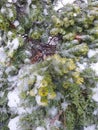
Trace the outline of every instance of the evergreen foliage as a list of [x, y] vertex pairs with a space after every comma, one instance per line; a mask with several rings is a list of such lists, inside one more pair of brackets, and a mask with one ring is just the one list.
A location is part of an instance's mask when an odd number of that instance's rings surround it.
[[[17, 124], [17, 130], [36, 130], [40, 126], [44, 128], [41, 130], [84, 130], [84, 127], [95, 124], [96, 130], [98, 129], [98, 111], [97, 114], [93, 114], [98, 108], [98, 101], [94, 100], [93, 95], [94, 95], [93, 91], [98, 85], [98, 74], [93, 70], [91, 66], [93, 63], [97, 63], [98, 59], [97, 54], [92, 57], [88, 56], [89, 51], [92, 50], [96, 51], [98, 48], [98, 4], [97, 0], [91, 2], [85, 3], [81, 3], [81, 5], [75, 4], [68, 4], [64, 6], [60, 9], [56, 11], [54, 7], [56, 3], [55, 1], [47, 0], [19, 0], [8, 2], [4, 0], [1, 0], [0, 5], [0, 72], [0, 130], [12, 130], [9, 125], [12, 118], [19, 116], [19, 121]], [[10, 105], [10, 95], [14, 92], [20, 100], [14, 104], [16, 106]], [[82, 65], [86, 62], [86, 66]], [[82, 70], [80, 65], [84, 67]], [[54, 113], [51, 112], [54, 110]], [[14, 96], [13, 99], [14, 102]]]

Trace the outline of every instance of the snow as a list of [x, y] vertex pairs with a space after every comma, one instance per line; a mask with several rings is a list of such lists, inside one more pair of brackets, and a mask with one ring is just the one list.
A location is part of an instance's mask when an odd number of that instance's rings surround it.
[[50, 113], [48, 114], [52, 116], [52, 117], [56, 116], [58, 112], [58, 108], [53, 106], [54, 107], [50, 108], [48, 113]]
[[62, 94], [59, 92], [57, 92], [56, 100], [58, 101], [62, 98], [64, 98]]
[[27, 58], [24, 60], [25, 65], [26, 64], [31, 63], [31, 60]]
[[34, 88], [28, 93], [32, 96], [35, 96], [37, 93], [38, 92], [36, 88]]
[[9, 3], [13, 3], [11, 2], [15, 3], [18, 1], [16, 0], [8, 0]]
[[95, 100], [97, 103], [98, 101], [98, 82], [95, 89], [94, 87], [92, 90], [93, 92], [94, 93], [92, 97], [94, 101]]
[[16, 117], [10, 120], [9, 124], [8, 125], [9, 129], [12, 130], [19, 130], [18, 126], [19, 120], [19, 116]]
[[6, 12], [6, 9], [2, 7], [0, 11], [1, 11], [2, 14]]
[[8, 0], [9, 3], [10, 1], [10, 3], [14, 1], [12, 0]]
[[15, 2], [16, 4], [17, 0], [12, 0], [14, 4]]
[[40, 106], [41, 102], [41, 98], [38, 94], [35, 99], [36, 99], [37, 104], [39, 104]]
[[98, 61], [97, 63], [93, 63], [92, 62], [91, 67], [95, 72], [97, 76], [98, 74]]
[[23, 79], [21, 83], [22, 83], [20, 87], [19, 88], [19, 89], [23, 89], [25, 91], [29, 90], [28, 89], [28, 79], [26, 78], [24, 79]]
[[56, 37], [52, 38], [54, 37], [49, 37], [48, 39], [48, 43], [51, 45], [57, 45], [58, 43], [58, 38]]
[[11, 109], [13, 106], [13, 108], [17, 107], [20, 102], [19, 96], [19, 92], [17, 88], [14, 89], [14, 90], [8, 93], [8, 105]]
[[95, 125], [90, 125], [92, 126], [84, 127], [84, 130], [96, 130], [95, 127]]
[[85, 62], [82, 64], [81, 65], [78, 61], [77, 64], [79, 68], [78, 68], [81, 73], [87, 66], [87, 63]]
[[98, 53], [98, 49], [95, 50], [91, 49], [90, 49], [88, 53], [88, 58], [90, 58], [97, 54]]
[[[16, 69], [14, 66], [8, 66], [5, 71], [7, 75], [10, 75], [8, 74]], [[10, 78], [15, 78], [14, 76]], [[11, 80], [12, 80], [13, 79], [11, 79]]]
[[29, 108], [31, 107], [27, 108], [29, 107], [25, 108], [20, 106], [20, 107], [17, 108], [17, 114], [21, 115], [27, 113], [31, 114], [34, 109], [33, 107]]
[[19, 41], [18, 38], [16, 38], [11, 41], [13, 42], [9, 41], [8, 42], [8, 48], [13, 49], [11, 50], [16, 50], [17, 49], [19, 45]]
[[[11, 42], [11, 40], [8, 40], [7, 45], [8, 50], [9, 48], [8, 55], [9, 57], [13, 57], [14, 51], [17, 50], [20, 44], [19, 43], [19, 39], [18, 38], [14, 38]], [[11, 35], [11, 32], [9, 32], [9, 35]]]
[[37, 95], [35, 98], [36, 101], [39, 106], [47, 106], [47, 103], [41, 102], [41, 96]]
[[25, 107], [21, 106], [21, 100], [19, 94], [20, 94], [18, 88], [13, 89], [15, 90], [9, 92], [8, 95], [8, 105], [10, 108], [10, 110], [16, 114], [16, 113], [20, 115], [24, 113], [30, 113], [31, 114], [33, 110], [34, 109], [36, 108], [30, 107], [32, 108], [28, 107], [24, 108]]
[[11, 36], [13, 33], [10, 31], [8, 31], [8, 36]]
[[29, 7], [32, 1], [31, 0], [27, 0], [27, 4], [28, 4], [25, 10], [25, 11], [28, 15], [30, 11]]
[[19, 44], [19, 40], [16, 38], [12, 41], [13, 47], [13, 49], [16, 50], [18, 48]]
[[55, 119], [54, 126], [59, 127], [61, 126], [61, 122], [57, 120], [56, 121]]
[[35, 83], [35, 87], [40, 88], [40, 85], [43, 78], [43, 76], [37, 75], [36, 74], [37, 78], [37, 82]]
[[13, 13], [11, 9], [9, 11], [9, 17], [12, 18], [13, 17]]
[[31, 4], [32, 0], [27, 0], [28, 4], [28, 6]]
[[0, 97], [3, 97], [4, 96], [4, 92], [0, 91]]
[[7, 56], [3, 47], [0, 47], [0, 63], [3, 64], [7, 61], [6, 60]]
[[15, 25], [16, 28], [19, 24], [19, 21], [17, 20], [15, 20], [13, 24]]
[[48, 15], [48, 13], [46, 9], [44, 9], [44, 14], [47, 15]]
[[65, 111], [68, 105], [68, 103], [67, 102], [63, 102], [62, 104], [61, 102], [61, 106], [64, 111]]
[[[63, 5], [70, 4], [71, 4], [75, 1], [77, 0], [58, 0], [57, 4], [54, 8], [55, 10], [59, 10], [61, 8], [65, 6]], [[88, 3], [87, 0], [82, 0], [87, 4]]]
[[74, 2], [76, 0], [68, 0], [70, 1], [66, 0], [62, 0], [57, 2], [57, 6], [54, 7], [55, 10], [57, 10], [61, 8], [65, 5], [69, 3], [70, 4]]
[[27, 56], [31, 57], [32, 56], [31, 52], [30, 52], [26, 50], [25, 53]]
[[45, 128], [41, 126], [40, 126], [35, 129], [37, 130], [45, 130]]
[[94, 110], [93, 114], [96, 115], [98, 115], [98, 109]]

